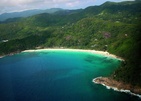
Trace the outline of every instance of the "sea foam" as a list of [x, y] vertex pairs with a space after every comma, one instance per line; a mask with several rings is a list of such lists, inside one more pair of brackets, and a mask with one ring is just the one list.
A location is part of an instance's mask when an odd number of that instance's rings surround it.
[[[108, 86], [104, 84], [101, 84], [102, 85], [106, 87], [108, 89], [113, 89], [115, 91], [127, 93], [138, 97], [141, 99], [141, 95], [140, 94], [136, 94], [132, 92], [129, 90], [119, 89], [115, 87]], [[100, 83], [98, 83], [95, 81], [97, 78], [93, 79], [92, 82], [96, 83], [94, 84], [98, 84]], [[102, 77], [97, 77], [100, 78]]]

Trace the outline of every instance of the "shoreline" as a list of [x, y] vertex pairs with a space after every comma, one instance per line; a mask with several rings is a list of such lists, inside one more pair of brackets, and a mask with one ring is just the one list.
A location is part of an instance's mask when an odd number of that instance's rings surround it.
[[98, 77], [94, 79], [93, 79], [92, 83], [93, 82], [96, 84], [100, 84], [104, 86], [108, 89], [113, 89], [115, 91], [127, 93], [138, 97], [141, 99], [141, 88], [139, 87], [132, 86], [131, 84], [127, 84], [123, 82], [119, 82], [113, 79], [106, 77]]
[[15, 54], [18, 54], [24, 52], [33, 52], [46, 51], [64, 51], [77, 52], [89, 52], [89, 53], [102, 55], [106, 57], [109, 57], [117, 59], [121, 61], [126, 61], [124, 59], [120, 57], [113, 54], [108, 53], [110, 52], [104, 51], [93, 50], [81, 49], [76, 49], [62, 48], [44, 48], [42, 49], [37, 49], [25, 50], [17, 52], [13, 52], [9, 54], [5, 55], [1, 55], [0, 58], [3, 58], [7, 56], [11, 56]]
[[44, 48], [46, 49], [41, 49], [29, 50], [25, 50], [21, 52], [33, 52], [46, 51], [65, 51], [78, 52], [88, 52], [94, 54], [99, 54], [104, 56], [109, 57], [115, 58], [121, 61], [124, 61], [124, 59], [113, 54], [108, 53], [110, 52], [104, 51], [91, 50], [81, 49], [69, 49], [65, 48], [67, 49], [63, 48], [65, 49], [61, 48]]
[[[1, 56], [0, 57], [1, 58], [8, 56], [9, 56], [20, 53], [25, 52], [32, 52], [47, 51], [63, 51], [78, 52], [88, 52], [94, 54], [98, 54], [102, 55], [106, 57], [109, 57], [117, 59], [121, 61], [125, 61], [124, 59], [113, 54], [108, 53], [110, 52], [104, 51], [91, 50], [81, 49], [75, 49], [59, 48], [43, 48], [45, 49], [40, 49], [26, 50], [18, 52], [15, 52], [14, 54], [14, 52], [7, 55]], [[108, 89], [112, 89], [116, 91], [128, 93], [132, 95], [137, 96], [140, 98], [141, 98], [141, 88], [140, 90], [139, 88], [140, 92], [139, 94], [132, 91], [130, 88], [126, 89], [122, 86], [125, 84], [121, 84], [123, 85], [119, 87], [116, 86], [118, 85], [122, 82], [117, 82], [117, 80], [115, 84], [112, 82], [116, 80], [114, 80], [109, 78], [103, 77], [98, 77], [92, 80], [92, 82], [94, 82], [96, 84], [100, 84], [104, 86]], [[108, 84], [107, 82], [108, 79]]]
[[8, 54], [4, 55], [0, 55], [0, 58], [3, 58], [7, 56], [10, 56], [21, 53], [23, 51], [18, 51], [20, 52], [12, 52]]

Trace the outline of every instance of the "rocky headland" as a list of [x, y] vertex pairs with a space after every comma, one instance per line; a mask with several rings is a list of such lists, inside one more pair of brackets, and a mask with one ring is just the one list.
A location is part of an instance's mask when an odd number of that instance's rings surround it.
[[137, 96], [141, 98], [141, 87], [130, 85], [132, 84], [123, 83], [125, 82], [120, 82], [108, 77], [98, 77], [94, 79], [93, 78], [93, 82], [97, 84], [100, 84], [107, 87], [109, 89], [113, 89], [113, 90], [122, 92], [129, 93], [129, 94]]

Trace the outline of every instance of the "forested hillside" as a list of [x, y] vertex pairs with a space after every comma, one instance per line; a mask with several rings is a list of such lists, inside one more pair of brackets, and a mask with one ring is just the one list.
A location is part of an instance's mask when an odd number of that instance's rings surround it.
[[140, 4], [141, 6], [141, 0], [135, 0], [137, 1], [120, 2], [122, 3], [107, 2], [100, 6], [95, 6], [89, 7], [83, 10], [75, 10], [59, 11], [53, 14], [44, 13], [29, 17], [25, 18], [13, 19], [9, 19], [0, 23], [0, 55], [5, 55], [22, 51], [27, 49], [48, 48], [57, 48], [61, 47], [68, 48], [91, 49], [98, 50], [107, 51], [121, 57], [125, 59], [125, 62], [110, 76], [117, 80], [141, 86], [141, 47], [141, 9]]

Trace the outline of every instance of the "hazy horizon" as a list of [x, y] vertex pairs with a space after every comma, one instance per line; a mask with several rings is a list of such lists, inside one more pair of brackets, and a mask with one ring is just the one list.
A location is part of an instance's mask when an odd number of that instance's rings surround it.
[[9, 0], [11, 1], [7, 0], [1, 0], [0, 3], [0, 14], [5, 13], [15, 12], [19, 12], [28, 10], [37, 9], [46, 9], [55, 8], [70, 9], [81, 9], [81, 8], [83, 9], [89, 6], [101, 5], [102, 4], [107, 1], [117, 2], [128, 1], [135, 1], [133, 0], [98, 0], [100, 1], [96, 0], [86, 0], [88, 1], [82, 0]]

